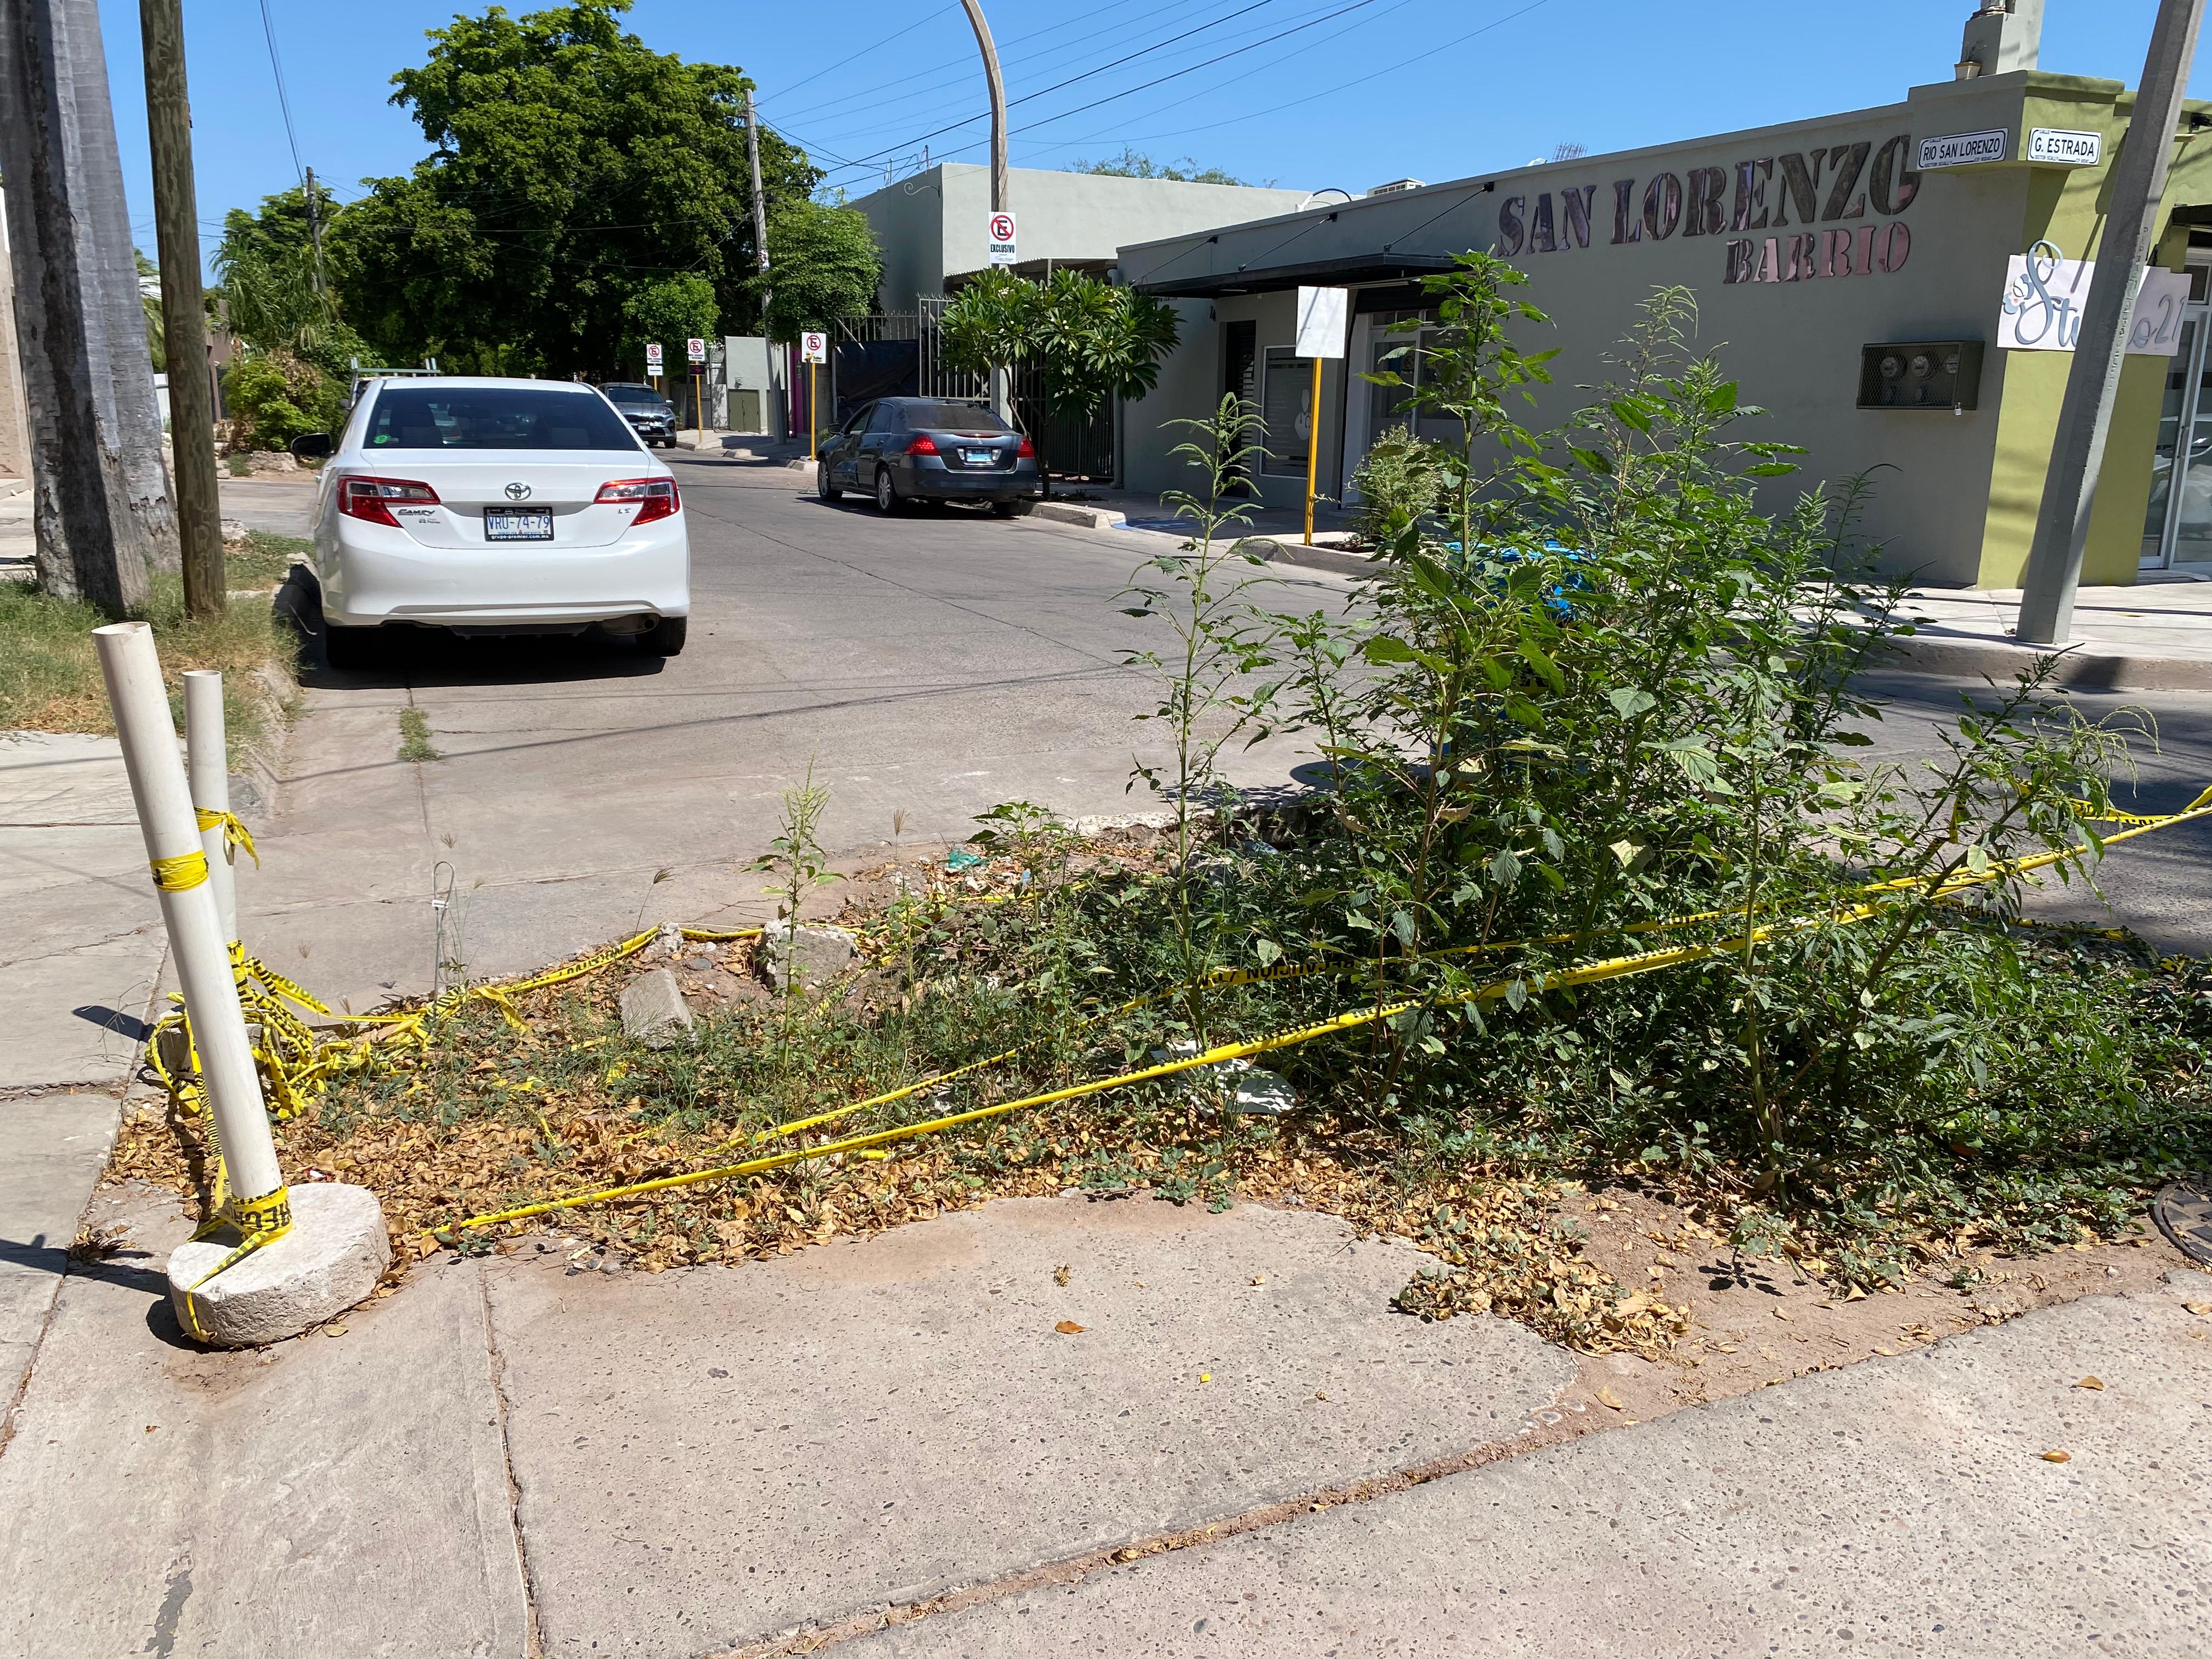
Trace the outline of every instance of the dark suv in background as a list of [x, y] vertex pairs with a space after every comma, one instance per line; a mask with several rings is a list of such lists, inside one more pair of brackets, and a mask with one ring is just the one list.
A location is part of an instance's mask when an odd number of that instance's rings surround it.
[[890, 397], [865, 405], [851, 417], [817, 456], [817, 489], [823, 501], [836, 501], [848, 489], [872, 495], [879, 511], [893, 514], [904, 501], [921, 499], [988, 502], [995, 513], [1009, 516], [1024, 511], [1042, 491], [1033, 445], [981, 401]]
[[614, 383], [599, 388], [624, 416], [642, 441], [649, 446], [672, 447], [675, 441], [676, 419], [673, 406], [659, 390], [648, 384]]

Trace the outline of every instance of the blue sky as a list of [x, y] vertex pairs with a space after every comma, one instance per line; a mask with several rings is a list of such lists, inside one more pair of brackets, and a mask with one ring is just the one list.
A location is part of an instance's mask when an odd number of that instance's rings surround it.
[[[1014, 165], [1056, 168], [1133, 145], [1162, 161], [1189, 155], [1254, 181], [1354, 190], [1408, 175], [1435, 181], [1523, 162], [1571, 141], [1602, 152], [1897, 100], [1910, 84], [1948, 79], [1970, 0], [1856, 0], [1846, 5], [1723, 0], [984, 0], [1008, 78]], [[737, 0], [638, 0], [627, 25], [658, 50], [739, 64], [758, 82], [763, 118], [800, 143], [854, 195], [881, 184], [884, 163], [910, 170], [926, 142], [932, 159], [985, 160], [988, 109], [973, 45], [957, 0], [847, 0], [840, 5], [741, 4]], [[423, 58], [425, 35], [459, 9], [432, 0], [268, 0], [300, 161], [349, 199], [363, 177], [405, 172], [425, 151], [418, 129], [388, 100], [392, 73]], [[258, 0], [187, 0], [186, 20], [203, 236], [211, 241], [224, 212], [298, 181]], [[2043, 67], [2133, 82], [2140, 72], [2155, 0], [2049, 0]], [[152, 251], [137, 5], [106, 0], [104, 21], [134, 230]], [[2212, 97], [2212, 74], [2201, 54], [2191, 92]]]

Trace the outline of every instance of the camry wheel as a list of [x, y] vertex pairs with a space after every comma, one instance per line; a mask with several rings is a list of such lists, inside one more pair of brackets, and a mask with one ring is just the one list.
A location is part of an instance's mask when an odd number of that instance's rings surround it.
[[826, 502], [835, 502], [842, 497], [842, 490], [833, 483], [828, 461], [817, 461], [817, 489], [819, 498]]
[[901, 505], [890, 470], [887, 467], [878, 466], [875, 480], [875, 504], [879, 512], [887, 514], [896, 514]]

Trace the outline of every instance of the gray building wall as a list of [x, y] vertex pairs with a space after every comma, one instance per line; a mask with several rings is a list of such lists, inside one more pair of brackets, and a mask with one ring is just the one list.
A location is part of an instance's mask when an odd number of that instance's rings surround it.
[[[1200, 184], [1015, 168], [1008, 175], [1008, 204], [1018, 217], [1018, 252], [1024, 270], [1045, 262], [1110, 266], [1123, 246], [1295, 210], [1308, 198], [1307, 191]], [[946, 281], [987, 268], [990, 170], [976, 164], [943, 163], [855, 200], [850, 204], [867, 216], [885, 261], [878, 303], [885, 310], [912, 310], [918, 295], [942, 295]]]
[[[1980, 565], [2008, 354], [1987, 351], [1976, 410], [1955, 414], [1856, 409], [1861, 346], [1888, 341], [1992, 338], [2009, 255], [2020, 252], [2033, 193], [2058, 189], [2044, 170], [2014, 165], [1928, 171], [1908, 204], [1893, 179], [1887, 214], [1871, 198], [1872, 158], [1893, 137], [1911, 159], [1921, 137], [2002, 128], [2019, 133], [2027, 75], [2014, 74], [1917, 88], [1899, 104], [1672, 145], [1517, 169], [1221, 230], [1215, 243], [1187, 237], [1123, 247], [1119, 258], [1125, 283], [1186, 281], [1212, 271], [1232, 283], [1239, 266], [1486, 249], [1509, 253], [1531, 280], [1516, 293], [1551, 318], [1515, 331], [1523, 349], [1558, 349], [1551, 385], [1519, 417], [1535, 429], [1559, 425], [1613, 374], [1607, 362], [1656, 287], [1675, 283], [1693, 290], [1699, 311], [1695, 349], [1712, 351], [1767, 417], [1739, 426], [1736, 435], [1805, 445], [1802, 472], [1768, 487], [1767, 505], [1780, 509], [1809, 483], [1870, 472], [1875, 492], [1862, 530], [1893, 568], [1923, 570], [1931, 580], [1971, 582]], [[1904, 224], [1911, 248], [1901, 269], [1805, 282], [1724, 282], [1729, 241], [1871, 225], [1880, 236]], [[1734, 225], [1738, 164], [1863, 143], [1871, 148], [1854, 193], [1869, 198], [1851, 216], [1772, 228], [1784, 186], [1779, 166], [1757, 174], [1765, 200], [1749, 214], [1758, 228]], [[1182, 348], [1156, 394], [1128, 411], [1126, 470], [1131, 487], [1152, 490], [1175, 482], [1162, 422], [1200, 413], [1222, 396], [1221, 344], [1212, 333]], [[1640, 225], [1644, 189], [1656, 175], [1724, 169], [1728, 222], [1717, 234], [1651, 236]], [[1216, 325], [1255, 318], [1262, 354], [1294, 338], [1289, 295], [1223, 294], [1212, 302]], [[1538, 198], [1548, 196], [1554, 240], [1562, 239], [1566, 191], [1589, 193], [1589, 239], [1545, 252], [1528, 246]], [[1361, 410], [1328, 399], [1335, 465], [1322, 470], [1327, 492], [1364, 452]], [[1615, 180], [1633, 179], [1629, 240], [1615, 241]], [[1283, 507], [1303, 500], [1302, 478], [1263, 479], [1262, 499]], [[1356, 326], [1353, 372], [1373, 368], [1373, 331]], [[1521, 235], [1501, 225], [1501, 209], [1516, 203]], [[1267, 258], [1295, 232], [1295, 247]], [[1355, 379], [1352, 404], [1369, 395]]]

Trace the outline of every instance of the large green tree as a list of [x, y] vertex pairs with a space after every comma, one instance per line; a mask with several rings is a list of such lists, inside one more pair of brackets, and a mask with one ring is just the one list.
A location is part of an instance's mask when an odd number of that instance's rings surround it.
[[[778, 203], [769, 210], [767, 227], [771, 266], [764, 282], [769, 295], [766, 331], [771, 338], [792, 342], [806, 330], [826, 328], [836, 318], [873, 311], [883, 262], [866, 217], [854, 209], [821, 204], [801, 198]], [[762, 280], [757, 275], [748, 285], [744, 316], [749, 329], [758, 325]]]
[[[392, 361], [435, 354], [448, 369], [564, 374], [616, 368], [626, 333], [624, 304], [654, 283], [690, 274], [706, 280], [724, 316], [747, 315], [740, 299], [755, 267], [740, 70], [653, 52], [618, 25], [632, 0], [580, 0], [514, 17], [497, 5], [431, 32], [428, 62], [395, 76], [393, 101], [411, 111], [434, 150], [408, 177], [369, 180], [369, 195], [347, 208], [326, 234], [326, 250], [348, 318]], [[764, 128], [759, 140], [764, 193], [772, 205], [806, 200], [819, 176], [800, 152]]]
[[[1046, 404], [1055, 414], [1084, 421], [1111, 397], [1139, 398], [1156, 386], [1162, 362], [1178, 344], [1179, 324], [1174, 309], [1158, 298], [1103, 283], [1085, 272], [1062, 268], [1040, 285], [1002, 270], [985, 270], [964, 284], [944, 313], [942, 339], [946, 359], [956, 368], [981, 374], [1032, 360], [1039, 365]], [[1033, 434], [1048, 495], [1050, 477], [1042, 429]]]

